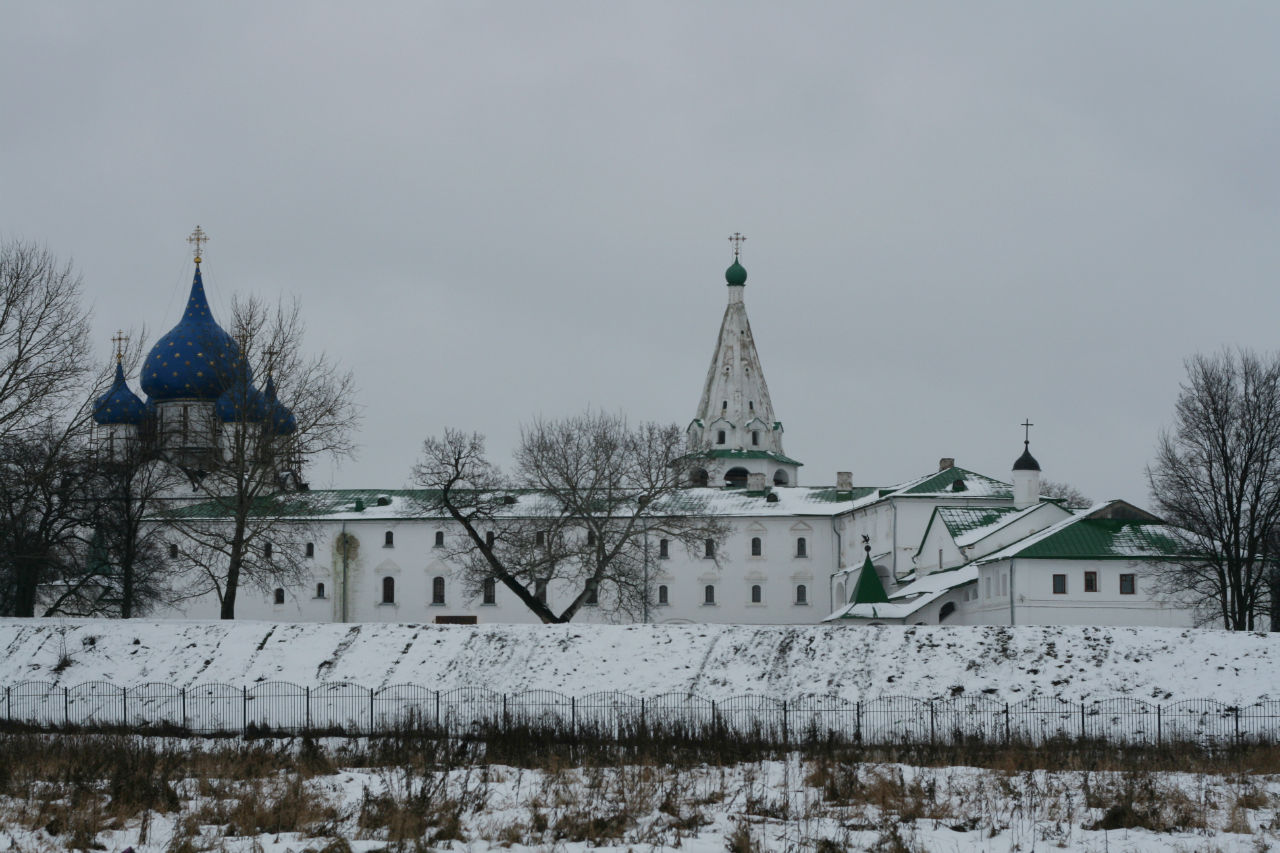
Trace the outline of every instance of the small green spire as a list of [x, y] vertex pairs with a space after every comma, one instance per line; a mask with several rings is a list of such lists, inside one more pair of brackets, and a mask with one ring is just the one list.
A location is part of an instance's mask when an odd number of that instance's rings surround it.
[[889, 600], [870, 558], [870, 547], [866, 546], [866, 556], [857, 581], [850, 599], [851, 604], [863, 604], [888, 603]]

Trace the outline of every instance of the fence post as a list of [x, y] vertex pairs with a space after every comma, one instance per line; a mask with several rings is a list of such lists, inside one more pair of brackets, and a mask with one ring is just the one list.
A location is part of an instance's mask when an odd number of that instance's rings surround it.
[[571, 737], [576, 737], [576, 697], [571, 697]]
[[1011, 719], [1009, 703], [1007, 701], [1004, 705], [1005, 737], [1004, 740], [1006, 746], [1011, 743]]
[[934, 700], [928, 700], [929, 716], [930, 744], [931, 746], [935, 745], [935, 709]]
[[1085, 740], [1086, 734], [1085, 707], [1083, 700], [1080, 704], [1080, 740]]
[[1158, 746], [1162, 744], [1162, 706], [1157, 703], [1156, 710], [1157, 732], [1157, 744]]
[[440, 728], [440, 690], [435, 690], [435, 726], [438, 731]]
[[6, 698], [6, 718], [8, 721], [12, 721], [11, 696], [11, 687], [6, 686], [5, 690]]
[[719, 720], [716, 701], [711, 699], [712, 722], [713, 732], [718, 734], [719, 730]]
[[788, 724], [788, 713], [787, 702], [784, 698], [781, 703], [782, 717], [782, 740], [784, 747], [788, 745], [788, 737], [789, 733]]
[[855, 742], [862, 743], [862, 700], [857, 700], [855, 707]]
[[69, 687], [64, 686], [64, 726], [69, 725]]
[[311, 706], [311, 690], [310, 686], [305, 686], [305, 726], [308, 731], [312, 729]]
[[242, 732], [247, 732], [248, 722], [248, 709], [247, 686], [242, 686]]
[[1240, 734], [1240, 708], [1238, 705], [1233, 708], [1235, 742], [1238, 747], [1241, 741]]
[[122, 687], [122, 713], [121, 724], [126, 726], [128, 725], [127, 702], [127, 687]]
[[187, 702], [187, 690], [184, 685], [181, 689], [181, 724], [182, 728], [188, 728]]
[[642, 731], [646, 730], [646, 711], [645, 700], [642, 696], [640, 700], [640, 722]]
[[369, 688], [369, 703], [370, 719], [368, 731], [369, 735], [374, 733], [375, 720], [374, 703], [375, 692], [374, 688]]

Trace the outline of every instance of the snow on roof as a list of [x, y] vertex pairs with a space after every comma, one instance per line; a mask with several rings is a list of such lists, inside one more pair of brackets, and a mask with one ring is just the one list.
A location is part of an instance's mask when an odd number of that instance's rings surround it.
[[953, 466], [923, 476], [880, 492], [885, 497], [936, 497], [995, 498], [1012, 499], [1012, 486], [1008, 484], [963, 468]]
[[888, 604], [850, 604], [836, 611], [824, 621], [832, 621], [840, 619], [906, 619], [954, 588], [977, 581], [979, 571], [974, 563], [959, 568], [929, 574], [901, 588], [891, 596]]
[[970, 508], [966, 507], [939, 507], [938, 512], [940, 518], [952, 534], [956, 545], [962, 547], [974, 544], [1015, 522], [1041, 509], [1046, 504], [1036, 504], [1021, 510], [1011, 507]]
[[1188, 548], [1176, 529], [1143, 513], [1143, 517], [1113, 517], [1116, 507], [1126, 507], [1123, 501], [1111, 500], [1098, 503], [1037, 533], [1032, 534], [1005, 548], [977, 560], [975, 564], [984, 564], [1015, 557], [1025, 559], [1154, 559], [1174, 557], [1187, 553]]

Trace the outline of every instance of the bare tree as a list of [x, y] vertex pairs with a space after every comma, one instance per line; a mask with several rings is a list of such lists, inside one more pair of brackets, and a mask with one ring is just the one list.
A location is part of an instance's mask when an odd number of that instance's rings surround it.
[[1040, 486], [1040, 494], [1063, 503], [1067, 509], [1075, 510], [1087, 508], [1093, 504], [1092, 500], [1086, 496], [1077, 488], [1071, 484], [1063, 482], [1044, 480]]
[[[211, 593], [219, 598], [221, 619], [234, 619], [238, 592], [246, 582], [262, 590], [297, 585], [304, 576], [303, 542], [313, 534], [303, 521], [309, 509], [297, 493], [307, 491], [303, 467], [317, 456], [349, 457], [354, 453], [353, 432], [358, 420], [352, 374], [341, 371], [324, 356], [305, 356], [302, 346], [304, 328], [298, 301], [269, 305], [256, 297], [238, 298], [233, 303], [232, 335], [239, 343], [240, 357], [228, 379], [235, 414], [222, 423], [220, 447], [210, 471], [198, 473], [192, 480], [205, 502], [172, 509], [164, 518], [180, 537], [179, 552], [189, 571], [186, 597]], [[265, 384], [260, 391], [253, 383], [255, 364]]]
[[1280, 357], [1241, 350], [1194, 356], [1186, 361], [1187, 376], [1176, 404], [1174, 426], [1160, 434], [1154, 461], [1146, 468], [1154, 504], [1167, 521], [1187, 532], [1194, 559], [1171, 563], [1158, 579], [1165, 591], [1192, 597], [1231, 630], [1252, 630], [1269, 602], [1269, 586], [1276, 557], [1274, 546], [1280, 515]]
[[445, 512], [461, 529], [447, 555], [460, 566], [468, 595], [477, 596], [501, 582], [545, 623], [569, 622], [586, 606], [598, 606], [613, 616], [643, 619], [651, 602], [651, 550], [661, 538], [695, 553], [717, 557], [728, 526], [711, 515], [690, 514], [682, 504], [682, 486], [687, 480], [683, 436], [677, 426], [645, 423], [633, 428], [620, 416], [589, 413], [557, 421], [537, 421], [523, 429], [512, 475], [505, 475], [485, 458], [483, 437], [447, 430], [442, 438], [428, 438], [412, 477], [424, 489], [423, 510]]
[[21, 240], [0, 243], [0, 438], [28, 430], [41, 431], [43, 422], [76, 408], [83, 398], [88, 378], [93, 372], [88, 360], [89, 315], [82, 302], [82, 285], [70, 262], [61, 263], [46, 249]]

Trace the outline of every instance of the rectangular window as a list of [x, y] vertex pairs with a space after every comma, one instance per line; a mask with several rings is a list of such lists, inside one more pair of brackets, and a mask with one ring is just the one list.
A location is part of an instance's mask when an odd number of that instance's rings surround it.
[[305, 544], [305, 556], [308, 558], [314, 558], [315, 549], [314, 547], [314, 543], [309, 542]]
[[1067, 576], [1064, 574], [1054, 574], [1052, 577], [1052, 592], [1056, 595], [1063, 595], [1067, 593]]
[[482, 603], [485, 605], [496, 605], [496, 581], [492, 578], [484, 579], [482, 594], [483, 592]]
[[659, 540], [659, 553], [658, 555], [660, 559], [669, 559], [669, 540], [664, 538]]
[[535, 545], [538, 547], [543, 547], [545, 544], [545, 531], [537, 531], [535, 534]]
[[715, 557], [715, 542], [711, 538], [704, 541], [704, 557], [710, 559]]
[[596, 583], [593, 581], [589, 581], [586, 588], [586, 597], [584, 603], [588, 606], [594, 606], [598, 605], [598, 589]]
[[1119, 588], [1120, 594], [1129, 595], [1135, 594], [1136, 590], [1136, 579], [1135, 574], [1119, 574]]
[[795, 553], [797, 557], [807, 557], [807, 542], [805, 537], [799, 537], [796, 541], [796, 549]]
[[1097, 571], [1086, 571], [1084, 574], [1084, 592], [1098, 592], [1097, 581]]
[[658, 605], [665, 606], [669, 604], [669, 596], [668, 587], [665, 585], [659, 585], [658, 590]]

